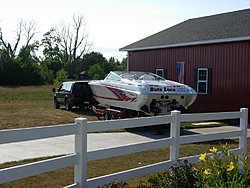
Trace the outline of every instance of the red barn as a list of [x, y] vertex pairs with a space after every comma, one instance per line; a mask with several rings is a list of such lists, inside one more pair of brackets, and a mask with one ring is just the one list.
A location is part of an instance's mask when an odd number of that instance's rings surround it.
[[128, 70], [154, 72], [168, 79], [178, 81], [177, 68], [178, 62], [184, 62], [184, 83], [194, 88], [198, 94], [196, 101], [189, 108], [189, 112], [204, 112], [227, 111], [236, 111], [243, 107], [250, 108], [250, 9], [246, 9], [237, 11], [197, 18], [191, 19], [178, 24], [120, 49], [120, 51], [127, 51], [128, 63]]

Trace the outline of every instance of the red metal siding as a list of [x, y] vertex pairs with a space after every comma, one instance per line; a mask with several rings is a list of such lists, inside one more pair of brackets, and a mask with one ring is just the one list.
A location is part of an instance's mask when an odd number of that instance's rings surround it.
[[170, 48], [154, 50], [134, 51], [129, 52], [129, 70], [136, 70], [154, 72], [155, 69], [160, 68], [167, 69], [167, 79], [173, 80], [177, 81], [177, 77], [176, 62], [185, 62], [185, 83], [194, 88], [194, 68], [212, 68], [212, 91], [211, 95], [205, 95], [199, 94], [196, 101], [189, 109], [190, 111], [195, 112], [233, 111], [243, 107], [250, 108], [250, 42], [248, 41], [242, 42], [226, 43], [205, 45]]

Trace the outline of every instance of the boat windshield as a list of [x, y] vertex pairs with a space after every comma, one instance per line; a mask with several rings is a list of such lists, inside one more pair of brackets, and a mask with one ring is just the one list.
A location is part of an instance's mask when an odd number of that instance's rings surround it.
[[144, 72], [128, 71], [129, 72], [121, 71], [113, 71], [115, 72], [111, 72], [106, 78], [107, 79], [117, 80], [118, 81], [122, 79], [135, 80], [142, 80], [159, 81], [165, 81], [165, 79], [157, 75], [152, 73]]
[[120, 81], [121, 79], [122, 78], [118, 75], [112, 72], [111, 71], [105, 79], [106, 80]]

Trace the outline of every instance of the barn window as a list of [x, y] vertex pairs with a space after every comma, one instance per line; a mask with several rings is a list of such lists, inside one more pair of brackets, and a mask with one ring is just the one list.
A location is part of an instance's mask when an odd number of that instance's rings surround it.
[[156, 69], [155, 72], [156, 74], [164, 78], [166, 78], [166, 69]]
[[210, 68], [198, 68], [196, 69], [195, 70], [195, 88], [197, 92], [197, 93], [202, 94], [211, 94], [211, 88], [212, 78], [211, 80], [212, 75], [211, 72], [212, 74], [212, 69]]

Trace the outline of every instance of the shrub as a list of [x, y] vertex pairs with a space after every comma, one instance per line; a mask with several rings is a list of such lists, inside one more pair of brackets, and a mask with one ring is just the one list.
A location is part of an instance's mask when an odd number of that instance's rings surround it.
[[97, 80], [103, 79], [105, 77], [105, 73], [104, 71], [99, 64], [95, 64], [91, 66], [90, 65], [88, 72], [88, 74], [92, 79]]
[[[201, 188], [241, 188], [250, 187], [250, 180], [249, 176], [250, 174], [249, 167], [247, 163], [246, 156], [241, 157], [235, 156], [233, 152], [230, 152], [230, 147], [226, 144], [222, 146], [220, 150], [214, 147], [209, 150], [213, 154], [209, 157], [206, 152], [200, 155], [199, 159], [201, 163], [196, 165], [190, 164], [185, 159], [184, 162], [178, 161], [180, 163], [174, 165], [169, 169], [157, 174], [150, 177], [147, 182], [141, 181], [139, 186], [136, 187], [139, 188], [196, 188], [194, 187]], [[123, 188], [127, 186], [126, 182], [122, 181], [115, 181], [106, 186], [101, 188]]]
[[195, 172], [192, 164], [189, 164], [187, 160], [184, 160], [184, 164], [180, 161], [179, 160], [179, 165], [175, 164], [170, 169], [151, 177], [147, 182], [141, 182], [139, 187], [138, 188], [186, 188], [194, 187], [196, 180], [195, 176], [194, 175]]
[[66, 71], [62, 69], [56, 72], [56, 78], [59, 82], [63, 82], [67, 80], [68, 76], [68, 75], [67, 71]]
[[[246, 157], [240, 158], [234, 155], [234, 153], [230, 152], [230, 148], [227, 144], [222, 146], [221, 151], [214, 147], [209, 151], [212, 152], [212, 156], [210, 157], [205, 153], [200, 155], [201, 165], [194, 168], [196, 172], [195, 175], [197, 179], [197, 187], [215, 187], [234, 188], [238, 188], [249, 187], [250, 183], [249, 182], [249, 168], [246, 161]], [[241, 164], [244, 170], [239, 169]], [[240, 166], [239, 164], [240, 161]]]

